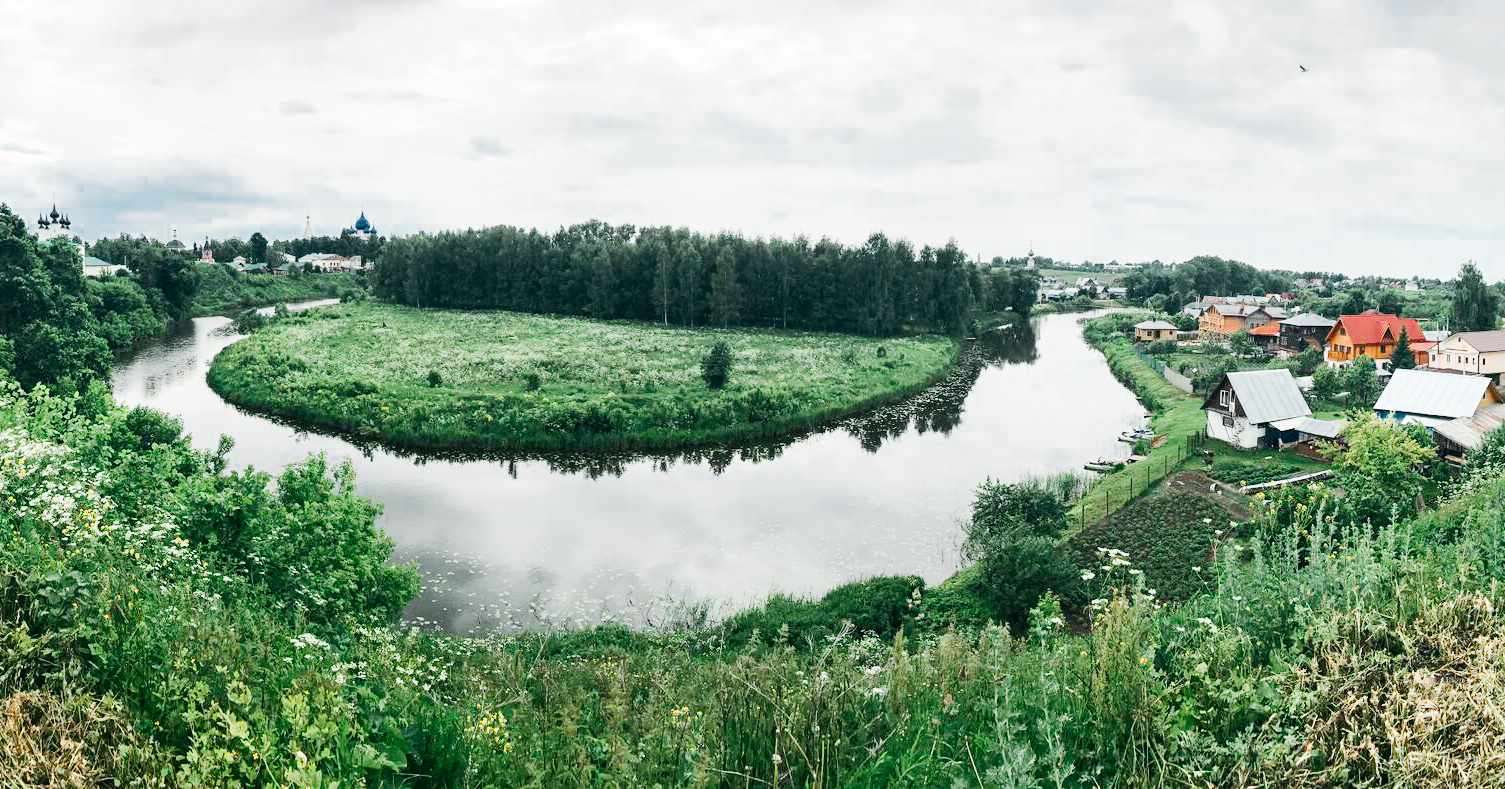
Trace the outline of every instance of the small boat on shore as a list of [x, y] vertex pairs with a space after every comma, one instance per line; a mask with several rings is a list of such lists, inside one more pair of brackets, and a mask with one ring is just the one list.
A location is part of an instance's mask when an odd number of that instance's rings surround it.
[[1156, 438], [1156, 434], [1154, 430], [1147, 428], [1143, 428], [1134, 430], [1125, 431], [1120, 434], [1118, 440], [1125, 443], [1136, 443], [1143, 440], [1152, 440]]

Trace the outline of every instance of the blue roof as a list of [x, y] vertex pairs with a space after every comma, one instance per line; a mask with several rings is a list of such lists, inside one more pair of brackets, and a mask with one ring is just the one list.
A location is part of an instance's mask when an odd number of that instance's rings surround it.
[[370, 224], [362, 212], [354, 227], [355, 229], [364, 231], [370, 229]]

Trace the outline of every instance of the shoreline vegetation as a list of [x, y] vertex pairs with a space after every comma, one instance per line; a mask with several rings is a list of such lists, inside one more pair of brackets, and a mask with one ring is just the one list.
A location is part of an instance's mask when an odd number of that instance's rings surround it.
[[[946, 378], [958, 357], [959, 342], [940, 336], [878, 338], [788, 331], [683, 329], [628, 321], [604, 321], [514, 313], [431, 310], [367, 302], [321, 309], [283, 319], [220, 352], [207, 372], [210, 386], [229, 402], [288, 420], [402, 448], [474, 451], [613, 450], [684, 448], [787, 436], [905, 399]], [[700, 378], [700, 362], [718, 340], [727, 342], [734, 356], [730, 382], [713, 390]]]
[[225, 316], [233, 318], [236, 312], [246, 309], [327, 298], [343, 298], [356, 294], [364, 297], [367, 288], [360, 273], [325, 272], [287, 276], [233, 272], [224, 264], [198, 264], [198, 288], [192, 302], [191, 317]]

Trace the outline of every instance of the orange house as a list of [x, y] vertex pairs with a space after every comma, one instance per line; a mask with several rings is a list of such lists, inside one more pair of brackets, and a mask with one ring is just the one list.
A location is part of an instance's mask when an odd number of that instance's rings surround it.
[[1358, 315], [1341, 315], [1336, 323], [1329, 331], [1325, 344], [1327, 361], [1331, 364], [1345, 364], [1365, 355], [1378, 362], [1389, 360], [1400, 333], [1404, 328], [1410, 345], [1426, 342], [1424, 332], [1416, 320], [1370, 310]]
[[1209, 340], [1225, 340], [1243, 328], [1253, 328], [1278, 323], [1284, 314], [1274, 318], [1265, 308], [1253, 305], [1220, 303], [1210, 305], [1202, 314], [1199, 321], [1199, 330], [1202, 338]]

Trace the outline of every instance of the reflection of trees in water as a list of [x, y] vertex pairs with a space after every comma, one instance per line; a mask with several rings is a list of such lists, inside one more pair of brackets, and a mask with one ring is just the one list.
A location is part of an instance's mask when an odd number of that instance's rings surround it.
[[[647, 461], [655, 471], [666, 472], [677, 464], [694, 465], [705, 464], [718, 475], [737, 460], [752, 463], [778, 458], [786, 447], [813, 435], [840, 429], [854, 437], [867, 452], [876, 452], [886, 440], [896, 439], [912, 428], [918, 433], [938, 432], [946, 436], [961, 423], [963, 403], [984, 368], [991, 366], [999, 367], [1015, 364], [1032, 364], [1038, 357], [1034, 332], [1026, 321], [983, 333], [978, 339], [968, 341], [945, 379], [900, 402], [888, 405], [809, 431], [744, 445], [660, 451], [577, 452], [479, 452], [444, 450], [415, 451], [383, 445], [368, 438], [346, 435], [341, 436], [369, 459], [377, 450], [418, 463], [483, 461], [500, 463], [510, 477], [517, 478], [519, 462], [544, 462], [552, 473], [583, 475], [591, 479], [621, 476], [629, 466]], [[264, 413], [257, 416], [306, 430]]]
[[917, 433], [936, 432], [947, 435], [960, 424], [964, 402], [984, 367], [1014, 364], [1032, 364], [1038, 357], [1034, 333], [1029, 323], [1021, 323], [983, 333], [976, 341], [969, 341], [946, 378], [907, 400], [843, 421], [841, 427], [858, 439], [862, 448], [875, 453], [885, 440], [897, 439], [912, 427]]

